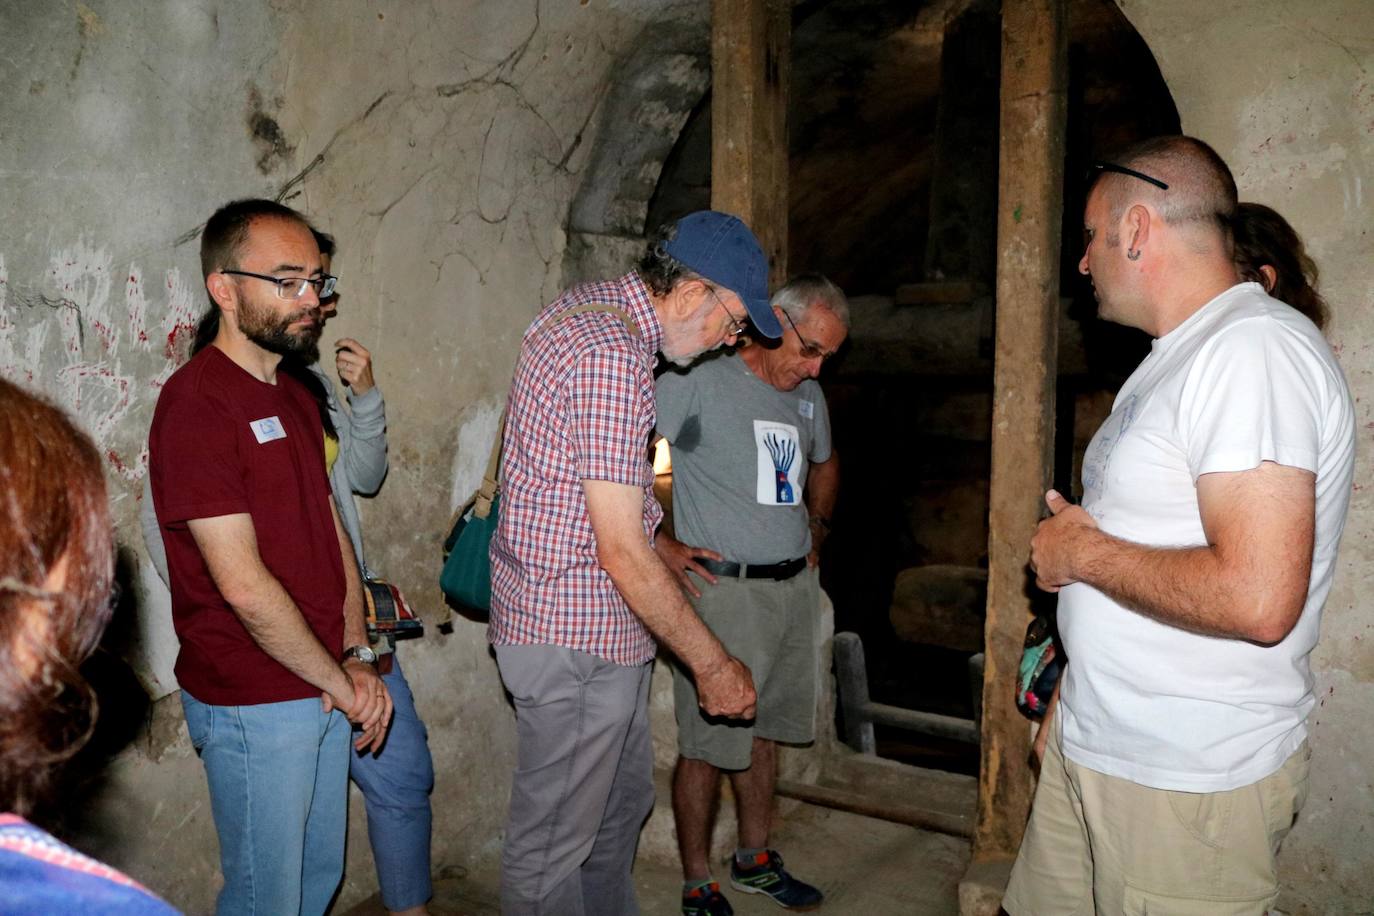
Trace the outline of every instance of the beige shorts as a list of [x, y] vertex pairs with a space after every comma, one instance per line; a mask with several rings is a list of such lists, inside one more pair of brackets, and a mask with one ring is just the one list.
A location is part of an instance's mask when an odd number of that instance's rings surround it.
[[730, 653], [750, 668], [757, 694], [756, 719], [747, 722], [706, 716], [700, 708], [694, 682], [680, 665], [674, 664], [674, 695], [681, 756], [706, 761], [723, 770], [740, 770], [749, 768], [754, 737], [792, 744], [804, 744], [814, 740], [815, 726], [817, 666], [816, 627], [819, 614], [819, 588], [816, 568], [810, 568], [783, 582], [719, 577], [717, 585], [700, 582], [702, 597], [693, 601], [698, 614]]
[[1274, 773], [1252, 785], [1217, 793], [1192, 793], [1154, 789], [1085, 768], [1064, 759], [1057, 727], [1048, 746], [1029, 824], [1002, 905], [1011, 916], [1053, 916], [1057, 914], [1169, 914], [1173, 916], [1264, 916], [1276, 901], [1279, 891], [1274, 858], [1307, 795], [1310, 749], [1306, 742]]

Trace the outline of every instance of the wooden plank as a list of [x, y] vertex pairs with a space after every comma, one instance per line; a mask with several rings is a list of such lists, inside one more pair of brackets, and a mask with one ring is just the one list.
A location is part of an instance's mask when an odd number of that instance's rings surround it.
[[[991, 297], [976, 299], [969, 303], [926, 303], [916, 307], [897, 306], [891, 297], [857, 296], [850, 298], [852, 325], [849, 341], [828, 371], [834, 375], [857, 374], [938, 376], [949, 377], [981, 375], [990, 387], [992, 374], [993, 328]], [[1069, 300], [1061, 302], [1059, 338], [1060, 375], [1085, 375], [1088, 369], [1083, 342], [1084, 324], [1068, 315]]]
[[869, 701], [860, 712], [866, 719], [874, 724], [889, 726], [916, 733], [974, 744], [980, 743], [980, 736], [973, 720], [898, 707]]
[[839, 704], [844, 724], [844, 742], [855, 750], [868, 756], [876, 753], [876, 744], [872, 721], [867, 717], [865, 710], [870, 704], [864, 651], [860, 637], [852, 632], [835, 633], [833, 644]]
[[791, 47], [791, 3], [786, 0], [712, 0], [711, 14], [712, 88], [712, 208], [739, 216], [756, 233], [769, 260], [771, 287], [775, 289], [786, 281], [789, 207], [789, 168], [787, 110]]
[[937, 281], [903, 284], [897, 287], [894, 294], [894, 305], [901, 306], [936, 304], [957, 304], [970, 303], [974, 300], [986, 296], [989, 292], [985, 283], [968, 280]]
[[972, 818], [913, 805], [876, 799], [867, 794], [856, 791], [778, 779], [774, 790], [777, 795], [860, 815], [908, 825], [921, 829], [968, 838], [973, 830]]
[[998, 217], [997, 316], [995, 344], [989, 554], [981, 756], [977, 824], [974, 836], [974, 860], [1014, 856], [1020, 845], [1033, 793], [1028, 728], [1013, 701], [1025, 627], [1030, 617], [1026, 583], [1029, 542], [1043, 509], [1043, 494], [1052, 481], [1059, 272], [1066, 117], [1066, 0], [1016, 0], [1003, 3]]

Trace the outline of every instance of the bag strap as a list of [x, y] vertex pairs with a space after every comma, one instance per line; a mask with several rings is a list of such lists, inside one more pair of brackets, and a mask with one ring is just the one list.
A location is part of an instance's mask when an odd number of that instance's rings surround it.
[[473, 516], [484, 519], [489, 516], [492, 505], [499, 488], [499, 470], [501, 462], [506, 414], [504, 410], [500, 416], [495, 437], [482, 483], [474, 499]]
[[629, 314], [617, 307], [606, 303], [592, 302], [574, 306], [560, 313], [544, 330], [548, 330], [567, 318], [577, 314], [592, 312], [598, 312], [611, 314], [617, 317], [636, 340], [642, 340], [642, 336], [636, 323]]

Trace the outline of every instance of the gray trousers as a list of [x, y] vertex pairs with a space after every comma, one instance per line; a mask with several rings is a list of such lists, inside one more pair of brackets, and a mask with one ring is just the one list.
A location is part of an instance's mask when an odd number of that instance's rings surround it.
[[653, 805], [652, 749], [647, 706], [651, 664], [625, 667], [583, 652], [552, 645], [495, 646], [499, 670], [516, 706], [518, 751], [502, 858], [501, 901], [503, 916], [634, 916], [639, 913], [631, 872], [639, 833]]

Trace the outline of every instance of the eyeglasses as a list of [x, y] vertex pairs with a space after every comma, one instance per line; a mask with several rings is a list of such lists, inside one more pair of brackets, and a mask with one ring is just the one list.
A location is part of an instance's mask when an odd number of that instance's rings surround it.
[[708, 286], [707, 288], [723, 311], [727, 314], [731, 321], [726, 336], [739, 336], [745, 333], [748, 328], [748, 319], [741, 320], [736, 318], [725, 305], [723, 301], [719, 296], [714, 289]]
[[220, 273], [259, 279], [276, 284], [278, 298], [291, 300], [303, 297], [308, 286], [314, 286], [318, 299], [326, 299], [334, 293], [338, 278], [327, 274], [314, 278], [288, 277], [284, 278], [238, 270], [224, 269]]
[[1090, 166], [1089, 177], [1093, 176], [1096, 172], [1110, 172], [1130, 176], [1149, 183], [1163, 190], [1167, 190], [1170, 186], [1163, 181], [1133, 169], [1113, 163], [1102, 161], [1096, 161]]
[[835, 355], [834, 351], [828, 353], [818, 345], [803, 338], [795, 324], [785, 310], [780, 309], [784, 317], [798, 338], [801, 345], [799, 351], [803, 358], [808, 359], [820, 358], [824, 360], [830, 359]]

